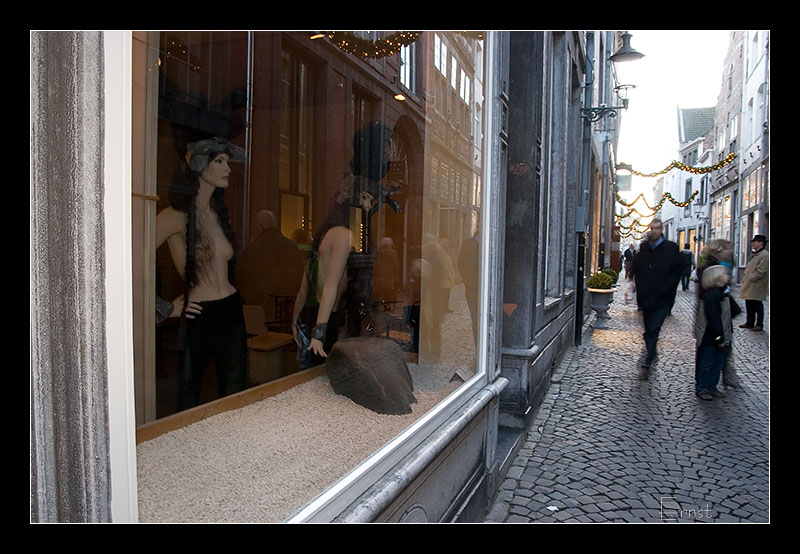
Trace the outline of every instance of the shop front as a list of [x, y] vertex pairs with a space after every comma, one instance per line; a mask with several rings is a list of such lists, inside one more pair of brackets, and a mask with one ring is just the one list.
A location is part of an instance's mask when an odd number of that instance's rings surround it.
[[[163, 32], [99, 33], [93, 46], [104, 54], [94, 72], [103, 88], [103, 129], [83, 128], [75, 139], [94, 137], [101, 143], [105, 177], [92, 185], [105, 197], [95, 214], [105, 225], [86, 247], [101, 252], [98, 269], [77, 268], [79, 278], [104, 284], [105, 329], [89, 329], [77, 345], [103, 338], [110, 353], [101, 360], [82, 362], [105, 386], [88, 392], [108, 409], [93, 437], [108, 465], [109, 521], [259, 521], [469, 521], [481, 519], [496, 487], [499, 396], [507, 381], [499, 375], [499, 286], [503, 225], [498, 216], [504, 193], [502, 57], [496, 34], [459, 32], [336, 33], [270, 32]], [[87, 48], [66, 36], [34, 36], [34, 58], [63, 48], [62, 39], [82, 54]], [[44, 177], [35, 187], [51, 193], [37, 204], [52, 202], [57, 182]], [[32, 433], [44, 450], [49, 428], [44, 423]], [[52, 143], [32, 154], [62, 155]], [[57, 132], [43, 121], [37, 137]], [[43, 482], [50, 478], [45, 467], [33, 466]], [[71, 379], [52, 368], [49, 379]]]

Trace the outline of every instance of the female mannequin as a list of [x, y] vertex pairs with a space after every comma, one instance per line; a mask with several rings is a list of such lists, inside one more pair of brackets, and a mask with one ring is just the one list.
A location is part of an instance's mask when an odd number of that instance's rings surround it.
[[[331, 200], [329, 213], [325, 221], [315, 235], [313, 250], [296, 299], [292, 325], [293, 334], [299, 349], [301, 370], [323, 362], [338, 336], [338, 325], [336, 310], [342, 297], [347, 289], [347, 266], [351, 249], [350, 208], [354, 199], [367, 220], [386, 203], [399, 212], [401, 207], [390, 196], [397, 188], [385, 189], [381, 183], [388, 171], [389, 165], [388, 149], [391, 145], [392, 131], [380, 121], [374, 120], [369, 122], [356, 132], [353, 139], [353, 157], [351, 161], [351, 172], [345, 175]], [[305, 360], [302, 335], [310, 339], [308, 350], [313, 354], [312, 360]], [[310, 328], [310, 333], [299, 332], [298, 325]]]
[[300, 353], [304, 355], [303, 343], [297, 326], [302, 324], [311, 329], [303, 333], [310, 342], [308, 349], [312, 354], [311, 359], [300, 359], [301, 369], [306, 369], [322, 362], [338, 337], [338, 324], [336, 310], [342, 297], [347, 289], [347, 265], [351, 249], [351, 237], [349, 221], [350, 213], [350, 189], [347, 178], [334, 195], [331, 204], [331, 210], [323, 226], [315, 237], [311, 257], [308, 263], [296, 298], [292, 324], [292, 330]]
[[185, 318], [185, 348], [178, 376], [178, 409], [183, 410], [198, 404], [203, 375], [209, 360], [215, 360], [219, 397], [244, 389], [246, 354], [246, 341], [241, 297], [231, 283], [235, 245], [235, 241], [224, 202], [224, 190], [229, 186], [230, 162], [243, 160], [243, 151], [222, 138], [216, 137], [191, 143], [187, 147], [186, 161], [189, 169], [190, 184], [188, 193], [171, 195], [171, 206], [158, 213], [156, 227], [157, 247], [167, 242], [175, 266], [184, 281], [184, 293], [172, 302], [171, 316]]

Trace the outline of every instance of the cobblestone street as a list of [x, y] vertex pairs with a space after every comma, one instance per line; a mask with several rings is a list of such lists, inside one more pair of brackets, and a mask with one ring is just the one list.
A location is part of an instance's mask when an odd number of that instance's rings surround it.
[[[692, 334], [695, 301], [694, 284], [687, 292], [679, 291], [673, 311], [662, 328], [658, 346], [659, 356], [647, 381], [638, 379], [638, 364], [643, 348], [641, 316], [634, 303], [624, 304], [623, 281], [611, 307], [607, 330], [586, 330], [582, 345], [570, 349], [557, 369], [530, 432], [511, 465], [486, 522], [769, 522], [769, 305], [765, 302], [766, 318], [764, 333], [737, 328], [744, 320], [744, 313], [734, 320], [734, 358], [742, 387], [724, 389], [726, 396], [705, 402], [694, 395], [694, 340]], [[745, 308], [736, 290], [733, 297]]]

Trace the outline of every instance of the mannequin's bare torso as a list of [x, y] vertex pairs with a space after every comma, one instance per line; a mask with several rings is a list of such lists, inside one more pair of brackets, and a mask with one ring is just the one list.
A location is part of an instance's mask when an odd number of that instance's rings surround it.
[[[206, 208], [197, 212], [197, 223], [200, 236], [196, 250], [197, 284], [189, 291], [189, 301], [194, 302], [216, 300], [228, 297], [236, 291], [230, 283], [228, 277], [228, 263], [233, 255], [233, 248], [224, 233], [213, 210]], [[167, 241], [175, 267], [183, 278], [186, 262], [186, 214], [169, 207], [158, 214], [157, 221], [157, 247]]]
[[[201, 310], [196, 302], [219, 300], [230, 296], [237, 291], [230, 282], [228, 272], [228, 263], [233, 256], [233, 246], [226, 236], [219, 222], [218, 215], [211, 207], [211, 196], [217, 188], [228, 188], [230, 169], [228, 164], [229, 156], [225, 153], [214, 156], [199, 176], [196, 203], [196, 222], [198, 239], [195, 248], [196, 282], [189, 292], [186, 308], [187, 318]], [[187, 214], [169, 206], [158, 214], [156, 224], [156, 249], [167, 241], [175, 267], [181, 276], [185, 278], [185, 271], [187, 254], [186, 243]], [[183, 307], [183, 295], [173, 301], [173, 316]]]

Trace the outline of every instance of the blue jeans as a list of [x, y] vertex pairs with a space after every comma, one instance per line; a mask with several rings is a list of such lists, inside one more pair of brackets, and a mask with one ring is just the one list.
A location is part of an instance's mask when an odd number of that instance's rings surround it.
[[656, 347], [662, 325], [671, 308], [670, 305], [650, 310], [642, 310], [643, 314], [644, 330], [645, 328], [644, 336], [645, 344], [647, 352], [646, 357], [646, 363], [651, 363], [656, 356], [657, 351]]
[[702, 346], [698, 348], [696, 383], [696, 392], [709, 392], [716, 390], [727, 355], [727, 349], [712, 345], [710, 346]]
[[681, 279], [682, 290], [685, 291], [689, 289], [689, 285], [691, 281], [691, 269], [685, 269], [682, 274]]

